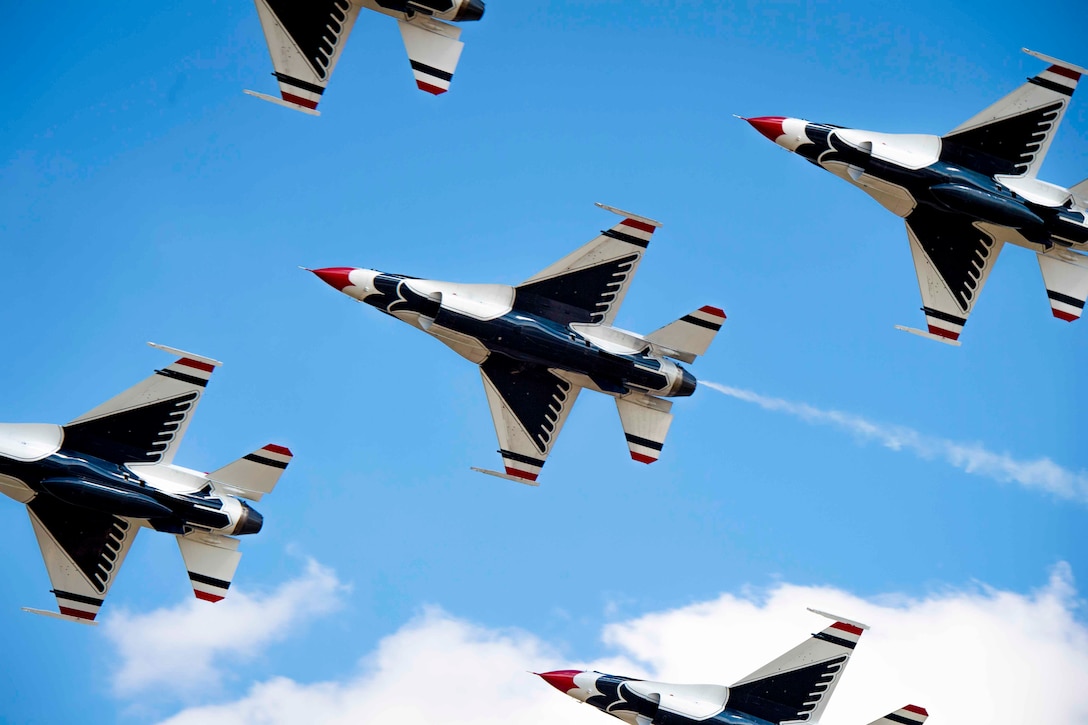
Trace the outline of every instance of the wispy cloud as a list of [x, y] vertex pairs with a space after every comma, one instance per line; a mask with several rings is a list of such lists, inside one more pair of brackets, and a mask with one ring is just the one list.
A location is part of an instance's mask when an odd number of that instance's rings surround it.
[[874, 422], [857, 415], [840, 411], [820, 409], [807, 404], [766, 396], [747, 390], [711, 382], [701, 384], [739, 400], [755, 404], [768, 411], [783, 412], [812, 424], [828, 425], [853, 434], [861, 439], [875, 441], [891, 450], [908, 452], [928, 460], [942, 460], [968, 473], [987, 477], [1002, 482], [1013, 482], [1028, 488], [1044, 491], [1060, 498], [1088, 504], [1088, 471], [1075, 471], [1065, 468], [1046, 457], [1029, 460], [1017, 459], [1007, 453], [995, 452], [978, 443], [966, 443], [927, 435], [907, 427]]
[[176, 694], [185, 694], [222, 681], [225, 667], [257, 657], [273, 642], [284, 639], [307, 621], [340, 608], [345, 587], [332, 570], [310, 559], [303, 573], [268, 593], [249, 594], [233, 590], [226, 600], [213, 605], [191, 598], [174, 607], [160, 609], [144, 614], [134, 614], [122, 609], [113, 611], [104, 622], [104, 633], [118, 651], [119, 666], [113, 675], [114, 688], [118, 695], [132, 696], [152, 690]]

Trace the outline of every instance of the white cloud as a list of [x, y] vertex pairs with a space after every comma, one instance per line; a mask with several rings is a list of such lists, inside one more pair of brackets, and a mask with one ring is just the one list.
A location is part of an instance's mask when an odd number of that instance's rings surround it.
[[[892, 594], [868, 600], [838, 589], [781, 584], [767, 591], [723, 595], [717, 599], [606, 626], [602, 637], [616, 655], [589, 664], [598, 670], [683, 682], [732, 683], [823, 627], [823, 620], [805, 611], [807, 605], [866, 622], [874, 628], [865, 634], [823, 720], [828, 725], [861, 725], [910, 702], [928, 707], [932, 723], [1088, 723], [1088, 628], [1074, 617], [1079, 604], [1068, 566], [1060, 563], [1042, 589], [1024, 595], [979, 585], [939, 592], [918, 600]], [[541, 725], [560, 721], [569, 725], [601, 725], [615, 721], [558, 693], [525, 670], [579, 667], [586, 663], [561, 659], [554, 649], [530, 633], [487, 629], [432, 608], [380, 643], [375, 651], [362, 659], [358, 671], [340, 680], [304, 685], [282, 676], [253, 686], [236, 702], [188, 709], [167, 721], [169, 725], [205, 723], [366, 723], [370, 725], [490, 725]]]
[[344, 587], [331, 570], [310, 559], [302, 576], [286, 582], [270, 593], [262, 595], [233, 590], [225, 600], [211, 605], [193, 598], [175, 607], [156, 610], [146, 614], [133, 614], [125, 610], [115, 610], [104, 621], [104, 634], [118, 650], [120, 666], [112, 678], [116, 694], [130, 696], [164, 685], [174, 694], [191, 692], [221, 680], [224, 665], [253, 659], [272, 642], [283, 639], [303, 620], [335, 610], [340, 606]]
[[1006, 453], [996, 453], [977, 443], [966, 443], [928, 436], [908, 427], [876, 423], [856, 415], [835, 410], [824, 410], [806, 404], [765, 396], [743, 389], [705, 381], [701, 384], [736, 399], [755, 404], [766, 410], [786, 413], [809, 423], [828, 425], [847, 431], [865, 440], [873, 440], [892, 450], [910, 452], [924, 459], [940, 459], [968, 473], [980, 475], [1002, 482], [1014, 482], [1028, 488], [1042, 490], [1060, 498], [1088, 504], [1088, 471], [1071, 471], [1046, 458], [1025, 461], [1016, 459]]

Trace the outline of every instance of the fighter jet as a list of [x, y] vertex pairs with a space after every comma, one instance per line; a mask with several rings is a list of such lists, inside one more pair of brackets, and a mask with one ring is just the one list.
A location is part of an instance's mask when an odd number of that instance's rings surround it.
[[[866, 625], [814, 610], [808, 610], [834, 620], [833, 624], [793, 649], [729, 687], [718, 685], [681, 685], [641, 680], [592, 671], [562, 670], [538, 674], [548, 683], [576, 700], [586, 703], [631, 725], [687, 725], [695, 723], [710, 723], [720, 725], [762, 725], [786, 723], [818, 723], [827, 704]], [[921, 725], [929, 717], [926, 709], [913, 705], [908, 705], [873, 721], [870, 725]]]
[[1088, 183], [1088, 179], [1068, 189], [1036, 178], [1078, 82], [1085, 69], [1026, 49], [1027, 53], [1051, 64], [1016, 90], [945, 135], [885, 134], [779, 116], [745, 119], [764, 136], [865, 191], [886, 208], [904, 219], [928, 325], [928, 332], [900, 326], [896, 328], [955, 345], [1005, 242], [1036, 251], [1054, 317], [1071, 322], [1081, 316], [1088, 290]]
[[460, 37], [461, 29], [445, 21], [461, 22], [481, 20], [486, 6], [482, 0], [271, 0], [255, 0], [262, 27], [269, 47], [282, 99], [246, 89], [247, 94], [312, 115], [320, 115], [316, 110], [360, 10], [365, 8], [397, 19], [417, 85], [422, 90], [438, 96], [448, 90], [463, 47]]
[[293, 455], [283, 446], [267, 445], [209, 474], [177, 466], [172, 462], [211, 375], [220, 362], [164, 346], [150, 345], [181, 357], [148, 378], [67, 424], [0, 424], [0, 492], [26, 505], [53, 587], [60, 613], [24, 608], [29, 612], [92, 625], [141, 526], [175, 535], [196, 597], [211, 602], [223, 600], [241, 558], [237, 536], [260, 532], [264, 518], [240, 498], [256, 501], [272, 491]]
[[690, 363], [705, 352], [726, 318], [720, 308], [705, 306], [645, 337], [611, 326], [658, 222], [601, 204], [597, 205], [624, 218], [595, 239], [517, 286], [439, 282], [366, 269], [343, 267], [310, 270], [332, 287], [432, 335], [465, 358], [479, 365], [505, 468], [505, 474], [477, 468], [473, 470], [533, 485], [581, 389], [586, 388], [614, 396], [632, 459], [648, 464], [658, 460], [672, 419], [670, 402], [661, 398], [692, 395], [697, 379], [671, 359]]

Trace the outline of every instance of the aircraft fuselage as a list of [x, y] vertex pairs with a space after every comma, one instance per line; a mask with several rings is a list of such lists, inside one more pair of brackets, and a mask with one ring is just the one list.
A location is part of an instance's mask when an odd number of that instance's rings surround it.
[[807, 122], [803, 131], [804, 138], [793, 150], [811, 162], [859, 187], [887, 208], [900, 216], [907, 216], [918, 206], [930, 206], [942, 212], [949, 212], [1010, 230], [1001, 240], [1035, 249], [1056, 246], [1082, 250], [1088, 247], [1088, 220], [1084, 211], [1073, 207], [1071, 203], [1043, 204], [1027, 199], [990, 174], [972, 169], [971, 165], [984, 168], [987, 162], [964, 148], [935, 136], [879, 134]]
[[642, 350], [607, 350], [576, 328], [518, 308], [516, 302], [504, 307], [490, 306], [473, 315], [444, 304], [450, 296], [441, 292], [445, 284], [391, 274], [374, 272], [373, 292], [360, 298], [367, 304], [424, 330], [475, 362], [480, 363], [490, 354], [499, 354], [524, 363], [562, 371], [587, 378], [589, 385], [604, 393], [620, 396], [636, 390], [660, 396], [690, 396], [698, 383], [689, 372], [671, 360], [649, 354], [650, 344], [645, 342]]
[[86, 509], [137, 520], [156, 530], [179, 534], [195, 529], [236, 535], [258, 533], [264, 518], [246, 503], [231, 496], [218, 493], [210, 483], [189, 493], [173, 493], [159, 489], [127, 466], [114, 463], [51, 443], [62, 441], [61, 426], [34, 426], [3, 424], [0, 428], [0, 447], [19, 449], [39, 442], [38, 451], [45, 454], [30, 460], [0, 454], [0, 492], [25, 504], [43, 497]]

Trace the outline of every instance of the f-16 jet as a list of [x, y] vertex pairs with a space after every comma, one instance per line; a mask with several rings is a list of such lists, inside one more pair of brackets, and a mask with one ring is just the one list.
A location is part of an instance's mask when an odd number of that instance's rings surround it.
[[746, 120], [767, 138], [860, 188], [893, 213], [904, 218], [929, 332], [898, 326], [909, 332], [955, 345], [1004, 244], [1009, 243], [1035, 251], [1054, 316], [1069, 322], [1081, 317], [1088, 291], [1088, 180], [1068, 189], [1036, 178], [1084, 68], [1024, 49], [1027, 53], [1051, 64], [1028, 82], [945, 135], [885, 134], [784, 117], [751, 118]]
[[645, 336], [611, 326], [658, 222], [600, 204], [623, 219], [587, 244], [518, 285], [448, 283], [365, 269], [342, 267], [310, 270], [334, 288], [430, 334], [480, 367], [506, 473], [474, 468], [480, 472], [533, 485], [580, 391], [585, 388], [614, 396], [632, 459], [650, 464], [659, 458], [672, 418], [670, 397], [692, 395], [697, 380], [674, 360], [689, 364], [706, 351], [726, 318], [720, 308], [705, 306]]
[[225, 597], [240, 560], [238, 535], [255, 534], [262, 529], [263, 517], [241, 498], [257, 501], [271, 492], [293, 456], [287, 448], [269, 444], [212, 473], [201, 473], [171, 463], [218, 361], [155, 344], [151, 346], [181, 357], [145, 380], [64, 425], [42, 424], [0, 424], [0, 492], [26, 505], [48, 572], [60, 613], [26, 608], [29, 612], [92, 624], [141, 527], [175, 535], [196, 597], [215, 603]]
[[[809, 610], [834, 620], [833, 624], [798, 646], [729, 687], [718, 685], [680, 685], [642, 680], [590, 671], [562, 670], [538, 674], [548, 683], [576, 700], [590, 705], [631, 725], [691, 725], [698, 723], [721, 725], [762, 725], [786, 723], [818, 723], [860, 637], [867, 626], [814, 610]], [[928, 717], [926, 710], [914, 705], [908, 705], [873, 721], [870, 725], [921, 725]]]
[[421, 90], [437, 95], [448, 91], [464, 45], [459, 39], [462, 29], [445, 21], [462, 22], [482, 19], [485, 8], [483, 0], [279, 0], [255, 0], [262, 27], [272, 56], [275, 76], [279, 83], [281, 99], [246, 89], [247, 94], [312, 115], [320, 115], [316, 110], [360, 10], [365, 9], [393, 17], [397, 20], [417, 85]]

